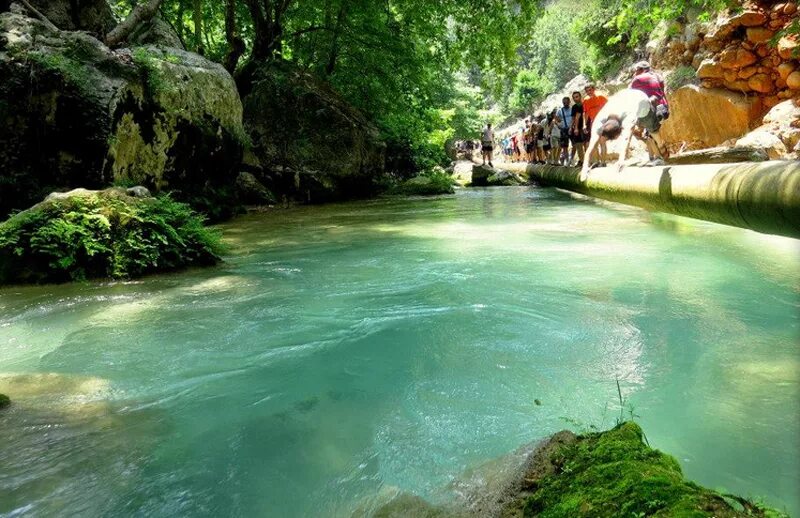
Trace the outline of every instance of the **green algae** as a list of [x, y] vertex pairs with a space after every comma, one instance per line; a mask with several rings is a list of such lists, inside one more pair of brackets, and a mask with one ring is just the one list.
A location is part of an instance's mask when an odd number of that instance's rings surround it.
[[628, 421], [606, 432], [586, 435], [558, 450], [553, 461], [557, 468], [556, 472], [546, 476], [535, 483], [535, 492], [525, 502], [524, 515], [546, 518], [589, 516], [596, 517], [615, 517], [619, 516], [638, 517], [650, 516], [661, 517], [696, 517], [785, 516], [780, 512], [764, 509], [737, 497], [726, 497], [684, 479], [680, 466], [676, 459], [645, 444], [641, 427]]

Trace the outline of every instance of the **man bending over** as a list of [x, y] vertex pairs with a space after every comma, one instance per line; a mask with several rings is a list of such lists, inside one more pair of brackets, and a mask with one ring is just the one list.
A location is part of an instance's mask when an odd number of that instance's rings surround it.
[[621, 149], [616, 168], [619, 172], [622, 168], [630, 145], [631, 139], [635, 131], [647, 130], [648, 138], [652, 138], [655, 142], [656, 149], [661, 149], [663, 145], [659, 136], [660, 122], [656, 114], [656, 109], [651, 102], [650, 98], [642, 91], [633, 89], [626, 89], [612, 96], [598, 114], [592, 126], [591, 140], [584, 158], [580, 178], [581, 182], [587, 178], [590, 167], [591, 155], [599, 145], [622, 137], [625, 146]]

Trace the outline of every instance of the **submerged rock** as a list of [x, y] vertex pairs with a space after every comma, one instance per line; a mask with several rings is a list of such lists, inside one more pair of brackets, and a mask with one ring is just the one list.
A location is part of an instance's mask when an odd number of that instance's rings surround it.
[[445, 173], [441, 173], [427, 176], [422, 175], [412, 178], [401, 183], [393, 190], [393, 194], [428, 196], [434, 195], [449, 194], [454, 194], [454, 179]]
[[289, 63], [279, 62], [259, 69], [251, 91], [244, 98], [245, 126], [252, 140], [254, 153], [262, 167], [271, 173], [272, 181], [266, 185], [275, 192], [284, 193], [297, 200], [305, 202], [319, 202], [367, 196], [376, 193], [375, 181], [384, 173], [385, 144], [381, 141], [378, 129], [361, 113], [323, 82]]
[[156, 192], [168, 190], [202, 208], [232, 199], [236, 168], [240, 162], [245, 135], [242, 124], [242, 107], [233, 79], [223, 67], [182, 49], [150, 46], [115, 51], [85, 32], [54, 32], [38, 20], [11, 12], [0, 14], [0, 122], [0, 218], [11, 210], [27, 207], [47, 193], [80, 185], [96, 189], [116, 182], [140, 184]]
[[496, 169], [487, 165], [474, 165], [472, 169], [472, 186], [478, 187], [485, 186], [515, 186], [524, 185], [525, 181], [515, 173], [507, 171]]

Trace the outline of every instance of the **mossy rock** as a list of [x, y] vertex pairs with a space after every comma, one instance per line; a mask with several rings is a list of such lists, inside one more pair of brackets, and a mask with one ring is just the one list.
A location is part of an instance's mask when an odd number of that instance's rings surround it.
[[218, 262], [221, 249], [219, 233], [204, 227], [204, 220], [187, 205], [166, 197], [154, 198], [137, 198], [129, 196], [124, 189], [109, 189], [104, 191], [77, 190], [66, 194], [53, 195], [43, 202], [0, 223], [0, 284], [62, 282], [92, 278], [130, 278], [161, 271], [168, 271], [195, 265], [211, 265]]
[[11, 402], [10, 398], [6, 395], [4, 394], [0, 394], [0, 409], [10, 406]]
[[574, 517], [616, 517], [620, 516], [697, 517], [784, 516], [773, 511], [761, 509], [740, 499], [741, 509], [734, 508], [723, 496], [684, 479], [680, 466], [676, 459], [644, 444], [641, 427], [629, 422], [620, 425], [610, 431], [584, 436], [572, 444], [561, 448], [553, 455], [557, 470], [535, 482], [535, 493], [525, 501], [524, 516], [547, 518]]
[[448, 174], [436, 174], [432, 175], [423, 175], [412, 178], [403, 182], [390, 191], [393, 194], [405, 195], [428, 196], [447, 194], [454, 194], [454, 181]]
[[242, 122], [242, 104], [232, 76], [219, 64], [178, 48], [148, 46], [112, 51], [87, 32], [53, 31], [39, 20], [12, 12], [0, 12], [0, 139], [0, 219], [13, 211], [28, 207], [50, 192], [81, 187], [99, 189], [121, 183], [144, 185], [154, 192], [169, 192], [216, 220], [231, 215], [235, 204], [234, 181], [247, 139]]

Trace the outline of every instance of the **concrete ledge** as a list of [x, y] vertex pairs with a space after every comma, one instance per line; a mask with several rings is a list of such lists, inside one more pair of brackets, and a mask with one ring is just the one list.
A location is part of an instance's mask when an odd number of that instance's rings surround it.
[[579, 181], [579, 169], [557, 166], [531, 165], [510, 163], [502, 164], [500, 168], [524, 174], [544, 185], [556, 187], [607, 200], [641, 207], [649, 210], [663, 212], [730, 225], [762, 232], [800, 239], [800, 161], [771, 161], [758, 163], [715, 164], [645, 167], [626, 167], [620, 172], [607, 168], [593, 169], [585, 182]]

